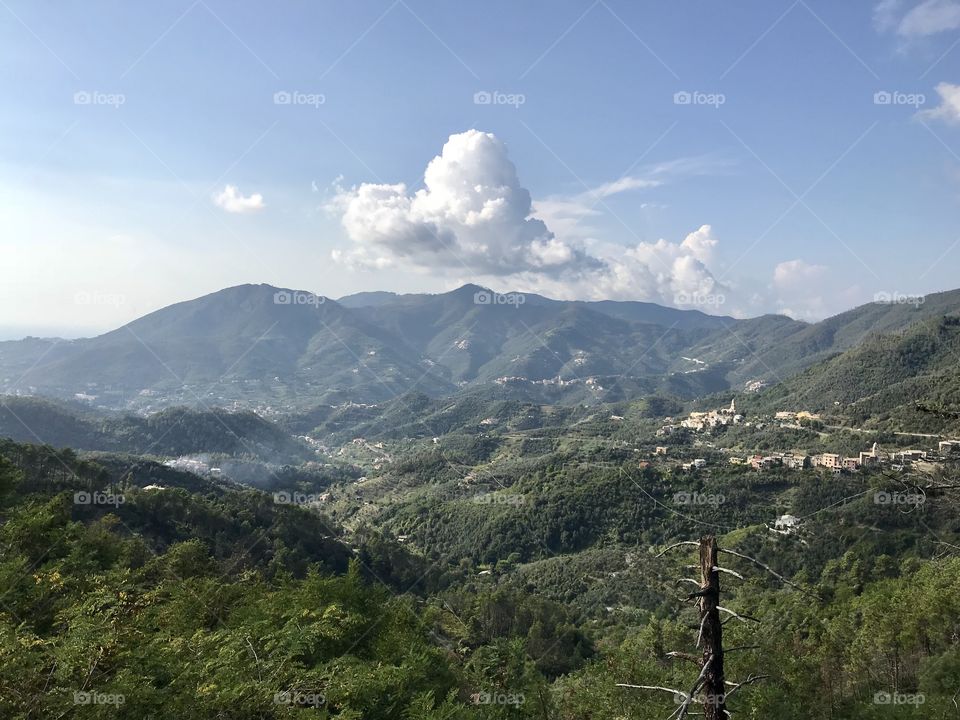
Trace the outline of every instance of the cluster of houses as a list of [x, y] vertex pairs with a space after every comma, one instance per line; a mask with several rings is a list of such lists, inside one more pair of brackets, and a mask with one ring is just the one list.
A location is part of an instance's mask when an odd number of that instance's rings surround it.
[[803, 427], [802, 422], [807, 421], [817, 421], [821, 419], [820, 415], [805, 411], [794, 412], [792, 411], [781, 411], [774, 414], [774, 419], [780, 422], [780, 427], [785, 428], [801, 429]]
[[658, 430], [656, 434], [660, 437], [672, 434], [676, 429], [681, 428], [702, 431], [720, 426], [739, 424], [743, 422], [744, 416], [736, 412], [735, 401], [731, 400], [729, 408], [699, 412], [692, 412], [678, 424], [667, 423]]
[[735, 456], [729, 458], [730, 464], [747, 465], [757, 470], [785, 467], [793, 469], [814, 468], [822, 468], [835, 474], [888, 463], [901, 467], [918, 462], [931, 461], [960, 452], [960, 441], [939, 441], [937, 451], [911, 450], [903, 450], [888, 454], [881, 452], [875, 442], [870, 451], [861, 452], [855, 457], [848, 457], [835, 453], [824, 453], [813, 455], [786, 453], [775, 453], [768, 455], [755, 455], [743, 458]]
[[802, 469], [811, 465], [810, 456], [790, 453], [772, 453], [774, 454], [764, 456], [758, 454], [744, 458], [744, 457], [733, 456], [729, 458], [730, 464], [741, 465], [748, 465], [754, 469], [759, 470], [768, 469], [781, 466], [793, 469]]

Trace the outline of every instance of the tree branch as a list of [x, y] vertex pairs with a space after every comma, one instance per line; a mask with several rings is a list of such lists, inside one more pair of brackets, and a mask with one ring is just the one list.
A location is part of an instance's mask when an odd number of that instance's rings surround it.
[[729, 554], [747, 560], [764, 569], [782, 582], [804, 593], [812, 596], [819, 600], [822, 599], [820, 596], [787, 579], [775, 571], [767, 565], [751, 557], [732, 550], [722, 548], [718, 548], [718, 552]]
[[689, 545], [698, 546], [700, 543], [693, 541], [682, 541], [677, 543], [676, 543], [669, 546], [655, 556], [658, 558], [662, 556], [666, 553], [671, 550], [685, 545]]
[[729, 698], [735, 691], [744, 686], [770, 677], [769, 675], [759, 675], [755, 676], [751, 675], [747, 679], [740, 683], [726, 682], [727, 685], [731, 685], [732, 689], [726, 693], [726, 698]]
[[736, 618], [741, 620], [750, 621], [759, 624], [761, 623], [758, 619], [748, 616], [741, 615], [727, 608], [718, 605], [717, 608], [718, 611], [724, 612]]
[[718, 566], [714, 566], [712, 569], [716, 572], [721, 572], [725, 573], [730, 574], [742, 580], [745, 578], [738, 573], [730, 569]]

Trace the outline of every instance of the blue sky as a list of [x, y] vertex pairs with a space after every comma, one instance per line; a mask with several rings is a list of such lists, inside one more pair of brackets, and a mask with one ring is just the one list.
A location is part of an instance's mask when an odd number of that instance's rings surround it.
[[[4, 2], [0, 2], [0, 188], [0, 335], [99, 332], [170, 303], [243, 282], [264, 282], [337, 296], [361, 290], [443, 291], [467, 281], [564, 297], [642, 299], [742, 316], [774, 311], [815, 319], [873, 299], [879, 293], [920, 294], [960, 286], [960, 91], [960, 1], [856, 2], [756, 0], [730, 4], [613, 0], [445, 3], [416, 0], [274, 4], [185, 0], [149, 4], [90, 2]], [[425, 167], [437, 156], [433, 184], [424, 185]]]

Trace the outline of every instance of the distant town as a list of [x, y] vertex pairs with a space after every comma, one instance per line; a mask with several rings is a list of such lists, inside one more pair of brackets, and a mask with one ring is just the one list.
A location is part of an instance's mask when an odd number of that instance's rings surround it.
[[[960, 440], [937, 440], [936, 446], [923, 449], [908, 448], [885, 451], [875, 441], [870, 449], [859, 452], [856, 456], [846, 456], [836, 453], [809, 454], [794, 452], [774, 452], [767, 454], [729, 455], [729, 464], [748, 466], [758, 471], [778, 467], [794, 469], [820, 468], [835, 474], [854, 472], [862, 468], [886, 465], [897, 471], [908, 466], [921, 463], [935, 465], [955, 454], [960, 454]], [[668, 438], [679, 432], [706, 433], [716, 428], [731, 425], [753, 426], [760, 430], [767, 424], [763, 421], [746, 421], [745, 416], [737, 411], [735, 400], [731, 400], [730, 407], [693, 413], [675, 423], [672, 417], [656, 431], [657, 438]], [[822, 420], [820, 415], [806, 411], [777, 411], [771, 420], [781, 428], [802, 429], [803, 424]], [[680, 466], [684, 470], [695, 470], [707, 466], [706, 458], [696, 458]], [[670, 452], [669, 445], [655, 447], [655, 456], [667, 456]]]

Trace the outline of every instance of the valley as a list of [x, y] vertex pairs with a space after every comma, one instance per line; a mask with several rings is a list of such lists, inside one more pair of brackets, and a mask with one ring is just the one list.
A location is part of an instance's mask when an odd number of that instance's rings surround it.
[[[338, 343], [326, 320], [307, 314], [230, 367], [226, 349], [213, 344], [181, 361], [180, 373], [216, 385], [205, 395], [165, 387], [132, 349], [108, 381], [94, 364], [101, 343], [118, 352], [124, 330], [51, 353], [0, 399], [0, 460], [5, 480], [2, 533], [8, 593], [0, 601], [9, 619], [33, 613], [29, 631], [38, 650], [26, 656], [8, 644], [6, 658], [41, 669], [59, 652], [55, 674], [79, 672], [81, 659], [65, 656], [83, 625], [65, 618], [96, 592], [108, 614], [90, 617], [113, 634], [96, 672], [101, 691], [125, 697], [125, 709], [147, 713], [159, 702], [180, 704], [187, 717], [212, 710], [191, 688], [201, 675], [223, 688], [242, 676], [235, 702], [210, 688], [210, 701], [266, 714], [276, 693], [323, 699], [313, 707], [334, 716], [392, 717], [432, 698], [452, 717], [589, 717], [595, 705], [605, 713], [670, 714], [666, 699], [616, 687], [639, 679], [667, 685], [682, 671], [664, 653], [681, 646], [690, 621], [678, 600], [679, 559], [660, 555], [664, 547], [706, 535], [770, 568], [790, 585], [739, 562], [726, 591], [737, 614], [762, 620], [730, 625], [731, 643], [757, 646], [730, 664], [744, 678], [777, 666], [777, 684], [750, 690], [750, 706], [780, 717], [796, 692], [817, 698], [808, 717], [826, 717], [838, 706], [847, 718], [874, 717], [863, 699], [887, 687], [882, 677], [864, 672], [862, 653], [899, 673], [901, 686], [922, 691], [924, 717], [949, 717], [955, 656], [950, 625], [937, 625], [956, 579], [960, 462], [960, 326], [954, 306], [931, 301], [944, 315], [906, 314], [897, 307], [864, 307], [814, 326], [783, 320], [776, 343], [754, 335], [756, 357], [781, 358], [784, 346], [810, 348], [762, 378], [745, 374], [746, 361], [721, 343], [689, 350], [703, 333], [748, 333], [751, 322], [668, 314], [671, 323], [705, 326], [667, 329], [636, 320], [648, 307], [561, 308], [536, 297], [518, 308], [456, 306], [454, 298], [375, 296], [314, 305], [346, 328], [345, 313], [377, 308], [351, 323], [350, 340], [325, 357]], [[201, 332], [214, 299], [135, 323], [159, 357], [180, 353], [184, 318]], [[312, 369], [338, 362], [366, 371], [386, 356], [384, 391], [328, 371], [325, 385], [305, 392]], [[162, 661], [167, 643], [192, 649], [184, 674], [175, 681], [133, 673], [135, 667]], [[228, 395], [230, 384], [247, 384], [281, 356], [302, 384], [251, 382], [249, 395]], [[443, 357], [461, 327], [482, 323], [488, 334], [472, 333], [459, 361]], [[528, 307], [562, 327], [536, 347]], [[253, 304], [241, 337], [254, 338], [273, 307]], [[249, 644], [270, 663], [270, 679], [248, 677]], [[5, 348], [6, 363], [40, 348], [30, 340]], [[30, 702], [55, 708], [57, 695], [33, 684]], [[36, 384], [47, 371], [65, 385], [44, 393]], [[505, 357], [529, 375], [503, 381]], [[392, 668], [377, 692], [370, 682], [384, 662]], [[859, 324], [867, 313], [885, 332], [865, 333]], [[411, 370], [425, 352], [433, 355], [419, 378]], [[897, 654], [879, 640], [885, 631], [897, 635]], [[826, 666], [835, 668], [835, 684], [817, 680]], [[594, 359], [579, 349], [609, 343]], [[390, 350], [371, 343], [403, 336]], [[626, 377], [586, 374], [624, 369]], [[0, 674], [0, 688], [12, 688], [12, 676]], [[272, 298], [270, 288], [241, 291]], [[364, 401], [338, 401], [355, 390]], [[214, 647], [237, 647], [225, 658]]]

